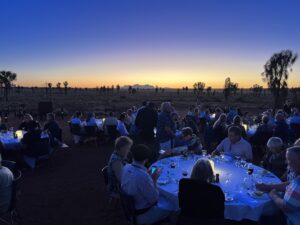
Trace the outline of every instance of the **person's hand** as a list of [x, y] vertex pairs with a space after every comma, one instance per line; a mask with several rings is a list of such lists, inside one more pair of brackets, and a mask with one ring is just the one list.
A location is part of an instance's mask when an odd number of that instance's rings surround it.
[[221, 155], [220, 154], [220, 152], [218, 150], [214, 150], [211, 154], [211, 156]]
[[151, 177], [154, 182], [155, 184], [158, 179], [160, 175], [162, 170], [157, 168], [156, 169], [154, 172], [155, 173], [151, 173]]
[[272, 189], [269, 193], [270, 198], [273, 199], [276, 195], [277, 197], [277, 191], [274, 189]]
[[269, 192], [271, 188], [270, 187], [269, 185], [262, 183], [258, 183], [254, 186], [256, 186], [256, 189], [261, 190], [259, 191]]

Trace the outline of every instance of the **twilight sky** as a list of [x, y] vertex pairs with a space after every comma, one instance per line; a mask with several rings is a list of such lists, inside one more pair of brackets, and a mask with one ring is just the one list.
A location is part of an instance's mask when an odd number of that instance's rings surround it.
[[[232, 80], [244, 87], [249, 87], [256, 83], [263, 84], [260, 74], [263, 70], [263, 66], [273, 53], [288, 48], [300, 54], [300, 1], [294, 0], [106, 0], [0, 0], [0, 70], [10, 70], [18, 74], [17, 84], [29, 86], [45, 86], [46, 82], [58, 83], [67, 80], [71, 86], [94, 87], [102, 85], [122, 84], [121, 85], [140, 83], [171, 87], [192, 86], [193, 82], [202, 81], [208, 86], [222, 87], [226, 77], [230, 76]], [[298, 59], [290, 75], [289, 86], [300, 86], [300, 59]]]

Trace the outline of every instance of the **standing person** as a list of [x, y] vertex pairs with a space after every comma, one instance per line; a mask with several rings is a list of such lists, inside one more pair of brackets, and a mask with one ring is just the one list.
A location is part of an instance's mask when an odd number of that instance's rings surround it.
[[2, 165], [2, 158], [0, 153], [0, 214], [7, 212], [7, 211], [9, 208], [11, 202], [12, 190], [13, 175], [11, 171], [7, 168], [3, 166]]
[[280, 137], [284, 143], [288, 143], [289, 139], [289, 127], [285, 120], [284, 114], [280, 112], [278, 114], [277, 112], [275, 119], [276, 119], [275, 124], [275, 126], [273, 132], [273, 136]]
[[160, 208], [156, 205], [159, 199], [159, 194], [156, 183], [160, 175], [161, 171], [157, 169], [150, 175], [145, 165], [149, 158], [151, 153], [151, 151], [147, 146], [143, 145], [137, 145], [132, 148], [131, 152], [133, 157], [133, 161], [132, 164], [128, 164], [124, 167], [121, 182], [121, 187], [124, 192], [134, 198], [135, 213], [137, 216], [137, 223], [142, 224], [149, 225], [159, 221], [169, 216], [170, 212]]
[[81, 122], [82, 114], [80, 111], [78, 111], [76, 112], [75, 113], [72, 117], [70, 122], [72, 123], [70, 124], [77, 124], [81, 126], [82, 126], [82, 120]]
[[7, 126], [3, 123], [2, 122], [2, 118], [0, 115], [0, 131], [5, 130], [7, 130]]
[[[35, 121], [34, 120], [31, 114], [25, 114], [23, 118], [23, 120], [21, 124], [19, 125], [18, 130], [21, 130], [28, 131], [29, 124], [31, 121]], [[36, 121], [34, 122], [36, 122], [38, 127], [40, 128], [40, 124]]]
[[160, 144], [160, 148], [163, 149], [171, 149], [172, 147], [172, 142], [175, 135], [176, 130], [175, 129], [175, 125], [172, 119], [171, 114], [173, 108], [172, 107], [170, 102], [163, 102], [161, 106], [161, 111], [158, 116], [157, 127], [157, 137]]
[[138, 129], [139, 133], [139, 137], [143, 140], [147, 142], [152, 142], [154, 139], [154, 129], [156, 126], [158, 118], [157, 111], [156, 112], [154, 103], [150, 102], [148, 102], [148, 103], [145, 107], [141, 108], [138, 112], [135, 120], [135, 124]]
[[[287, 225], [300, 225], [300, 146], [295, 146], [287, 149], [286, 157], [288, 165], [291, 171], [295, 176], [292, 181], [285, 182], [278, 184], [257, 184], [256, 187], [263, 191], [269, 192], [270, 197], [274, 203], [280, 210], [284, 212], [287, 218]], [[284, 192], [284, 197], [282, 198], [277, 192]]]

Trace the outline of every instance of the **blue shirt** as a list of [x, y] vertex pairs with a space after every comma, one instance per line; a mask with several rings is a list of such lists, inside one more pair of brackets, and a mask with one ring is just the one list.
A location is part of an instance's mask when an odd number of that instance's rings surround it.
[[118, 121], [117, 130], [120, 134], [122, 136], [128, 136], [129, 134], [125, 125], [122, 121]]
[[152, 206], [157, 202], [159, 197], [159, 193], [151, 177], [148, 173], [147, 168], [142, 165], [134, 162], [131, 164], [127, 164], [123, 169], [122, 177], [121, 182], [121, 187], [124, 192], [129, 195], [133, 196], [135, 204], [135, 208], [136, 210], [148, 208]]
[[291, 211], [286, 213], [288, 221], [288, 225], [300, 225], [300, 176], [297, 176], [287, 187], [285, 192], [284, 199], [283, 199], [285, 206]]
[[86, 121], [86, 126], [97, 126], [96, 119], [93, 117], [87, 120]]
[[76, 117], [75, 117], [71, 119], [71, 123], [73, 124], [77, 124], [81, 125], [81, 123], [82, 123], [80, 119]]
[[174, 122], [172, 120], [171, 115], [170, 113], [162, 112], [158, 115], [157, 128], [157, 136], [160, 143], [162, 143], [170, 140], [173, 138], [170, 134], [165, 131], [165, 127], [168, 127], [172, 129], [175, 134], [175, 130], [176, 131]]
[[298, 115], [294, 115], [296, 116], [292, 116], [290, 120], [290, 123], [293, 123], [300, 124], [300, 116]]

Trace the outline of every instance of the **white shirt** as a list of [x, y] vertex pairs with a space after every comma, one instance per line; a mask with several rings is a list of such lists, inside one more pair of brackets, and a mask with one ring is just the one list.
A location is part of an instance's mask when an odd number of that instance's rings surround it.
[[216, 149], [219, 151], [223, 151], [228, 154], [234, 156], [239, 156], [248, 160], [252, 160], [253, 156], [252, 149], [251, 145], [246, 140], [242, 138], [237, 142], [233, 144], [230, 142], [229, 138], [225, 138], [217, 147]]
[[122, 136], [128, 136], [129, 134], [125, 125], [122, 121], [118, 121], [117, 130], [120, 134]]
[[14, 178], [12, 172], [7, 168], [2, 166], [0, 169], [0, 213], [2, 213], [6, 212], [6, 211], [10, 205], [12, 188], [11, 186]]
[[140, 209], [144, 209], [152, 206], [156, 202], [158, 201], [159, 193], [157, 189], [154, 185], [154, 183], [146, 168], [142, 165], [134, 162], [131, 164], [127, 164], [123, 169], [122, 177], [121, 182], [121, 187], [124, 192], [129, 195], [133, 196], [135, 204], [135, 209], [139, 210]]

